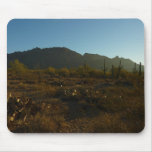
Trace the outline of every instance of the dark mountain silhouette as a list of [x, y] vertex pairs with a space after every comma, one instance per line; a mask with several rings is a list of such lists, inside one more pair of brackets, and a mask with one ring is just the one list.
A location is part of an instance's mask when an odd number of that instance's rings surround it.
[[[93, 68], [100, 69], [102, 69], [104, 60], [105, 58], [106, 64], [106, 68], [110, 70], [112, 65], [112, 64], [116, 67], [118, 67], [120, 60], [124, 69], [125, 69], [128, 71], [133, 71], [133, 69], [135, 64], [136, 63], [130, 60], [131, 59], [119, 58], [118, 56], [114, 58], [110, 58], [96, 54], [90, 54], [86, 53], [83, 55], [64, 47], [55, 47], [51, 48], [46, 48], [42, 49], [38, 48], [34, 48], [34, 49], [22, 52], [15, 52], [7, 55], [7, 62], [9, 67], [10, 62], [15, 60], [16, 59], [17, 59], [24, 64], [29, 68], [33, 69], [38, 68], [42, 69], [45, 68], [49, 67], [60, 68], [65, 67], [69, 68], [81, 66], [81, 65], [86, 64]], [[139, 65], [137, 63], [137, 70]]]

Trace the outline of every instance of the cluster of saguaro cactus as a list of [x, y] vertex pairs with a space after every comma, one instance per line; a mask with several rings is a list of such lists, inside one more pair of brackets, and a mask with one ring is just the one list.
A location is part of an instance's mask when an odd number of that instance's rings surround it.
[[[112, 63], [111, 70], [111, 76], [113, 79], [116, 75], [116, 78], [119, 78], [123, 67], [122, 65], [122, 61], [120, 59], [118, 67], [115, 69], [113, 64]], [[142, 66], [140, 61], [139, 67], [139, 71], [138, 71], [136, 62], [134, 65], [133, 72], [134, 73], [138, 73], [140, 77], [142, 74]], [[104, 78], [106, 78], [106, 74], [107, 70], [106, 65], [106, 60], [104, 57], [102, 69], [103, 70], [103, 74]], [[83, 67], [84, 74], [86, 75], [88, 71], [88, 67], [86, 63], [87, 62], [84, 62]]]
[[134, 64], [133, 73], [138, 73], [139, 76], [143, 75], [142, 74], [142, 65], [140, 61], [139, 65], [139, 69], [137, 70], [136, 66], [137, 68], [137, 64], [136, 63]]
[[[119, 78], [121, 71], [122, 67], [121, 60], [120, 60], [117, 73], [117, 78]], [[106, 64], [106, 60], [104, 59], [103, 67], [104, 79], [106, 76], [106, 70], [107, 72]], [[113, 79], [114, 77], [114, 65], [112, 65], [111, 71], [111, 75]]]

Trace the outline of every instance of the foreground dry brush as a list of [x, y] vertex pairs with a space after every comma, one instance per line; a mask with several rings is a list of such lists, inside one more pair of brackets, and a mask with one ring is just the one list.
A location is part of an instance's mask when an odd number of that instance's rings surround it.
[[105, 74], [98, 70], [90, 71], [86, 68], [84, 72], [81, 66], [78, 70], [73, 69], [69, 70], [65, 68], [61, 70], [57, 70], [53, 68], [50, 68], [46, 70], [36, 70], [22, 69], [22, 73], [13, 69], [8, 69], [8, 101], [7, 105], [8, 111], [8, 127], [10, 131], [19, 133], [24, 132], [42, 133], [46, 132], [61, 133], [71, 133], [75, 132], [86, 133], [101, 133], [112, 132], [116, 133], [123, 132], [140, 132], [144, 127], [144, 80], [143, 76], [137, 74], [139, 73], [129, 73], [121, 71], [121, 77], [111, 77], [110, 72]]

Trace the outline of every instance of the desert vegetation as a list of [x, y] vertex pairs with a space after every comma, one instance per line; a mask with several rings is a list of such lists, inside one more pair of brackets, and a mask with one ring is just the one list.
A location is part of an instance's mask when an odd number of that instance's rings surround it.
[[136, 133], [141, 131], [144, 127], [144, 73], [141, 69], [141, 64], [132, 67], [132, 72], [126, 71], [121, 60], [116, 68], [113, 64], [109, 70], [106, 66], [106, 59], [104, 61], [101, 69], [95, 69], [90, 67], [85, 63], [76, 68], [56, 68], [50, 67], [43, 69], [30, 69], [17, 60], [13, 60], [8, 68], [8, 97], [7, 104], [8, 114], [7, 121], [9, 130], [16, 133], [25, 132], [35, 133], [39, 132], [46, 133], [44, 132], [61, 133], [114, 133]]

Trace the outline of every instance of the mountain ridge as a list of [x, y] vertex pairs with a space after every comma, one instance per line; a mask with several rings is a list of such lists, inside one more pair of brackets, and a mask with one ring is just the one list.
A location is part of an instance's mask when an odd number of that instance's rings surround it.
[[[16, 59], [17, 59], [31, 69], [39, 68], [41, 69], [51, 67], [49, 66], [56, 68], [61, 68], [65, 67], [70, 68], [74, 68], [83, 65], [84, 63], [89, 65], [91, 67], [97, 69], [102, 69], [104, 60], [105, 59], [107, 69], [111, 70], [110, 69], [113, 64], [116, 67], [118, 67], [120, 60], [121, 60], [124, 70], [125, 69], [128, 71], [133, 71], [133, 70], [135, 63], [135, 62], [130, 59], [128, 59], [116, 56], [117, 57], [111, 58], [97, 54], [84, 53], [83, 55], [65, 47], [60, 47], [44, 48], [42, 49], [37, 47], [30, 50], [25, 51], [21, 52], [22, 51], [15, 52], [8, 54], [7, 55], [7, 63], [9, 67], [10, 62], [15, 60]], [[137, 63], [137, 70], [139, 65]], [[144, 69], [143, 65], [142, 67], [142, 71]]]

